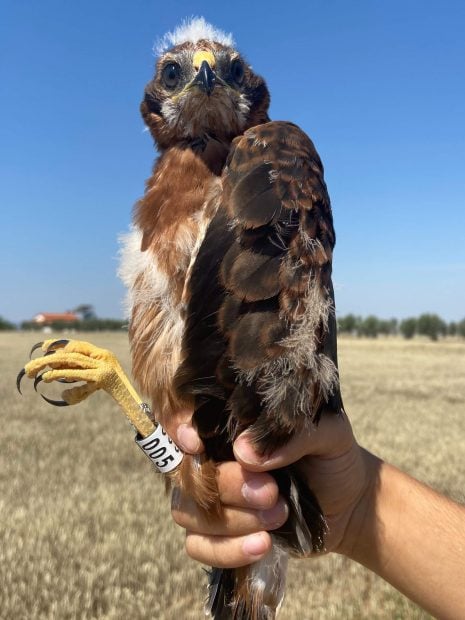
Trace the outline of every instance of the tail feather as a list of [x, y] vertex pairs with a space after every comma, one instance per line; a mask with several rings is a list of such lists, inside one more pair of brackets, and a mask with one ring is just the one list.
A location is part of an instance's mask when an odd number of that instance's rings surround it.
[[287, 501], [289, 508], [289, 515], [285, 524], [274, 533], [287, 548], [291, 554], [300, 557], [323, 551], [325, 537], [328, 527], [321, 508], [315, 495], [307, 485], [296, 466], [290, 466], [284, 469], [272, 471], [277, 482], [281, 494]]
[[209, 575], [209, 585], [208, 598], [205, 608], [206, 615], [210, 616], [215, 620], [274, 620], [283, 600], [284, 595], [287, 564], [287, 552], [279, 545], [278, 541], [274, 541], [273, 548], [265, 558], [249, 566], [237, 569], [223, 569], [213, 568]]
[[208, 574], [209, 578], [208, 585], [208, 595], [204, 610], [206, 615], [218, 620], [231, 620], [233, 611], [234, 587], [235, 580], [234, 575], [235, 569], [228, 569], [212, 568]]

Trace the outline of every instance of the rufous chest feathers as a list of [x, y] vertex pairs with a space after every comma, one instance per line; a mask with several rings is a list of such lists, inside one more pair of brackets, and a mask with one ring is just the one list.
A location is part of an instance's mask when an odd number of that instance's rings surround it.
[[186, 281], [209, 223], [216, 210], [221, 181], [192, 149], [175, 147], [166, 151], [157, 162], [147, 183], [144, 197], [136, 204], [133, 229], [124, 240], [120, 273], [129, 291], [128, 298], [130, 317], [130, 336], [132, 351], [133, 372], [138, 381], [140, 389], [151, 398], [154, 409], [160, 420], [182, 404], [176, 399], [171, 387], [172, 379], [180, 362], [181, 346], [187, 298]]

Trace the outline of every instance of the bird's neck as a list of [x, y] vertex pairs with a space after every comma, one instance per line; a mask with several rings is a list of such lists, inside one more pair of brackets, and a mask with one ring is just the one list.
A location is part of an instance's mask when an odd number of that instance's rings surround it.
[[210, 168], [201, 156], [190, 148], [175, 146], [164, 151], [156, 162], [152, 175], [146, 185], [146, 190], [144, 196], [136, 205], [134, 217], [135, 224], [143, 231], [142, 250], [156, 246], [169, 244], [171, 237], [176, 236], [180, 226], [202, 208], [213, 184], [217, 181], [217, 175]]
[[204, 135], [193, 139], [186, 144], [187, 148], [191, 149], [196, 156], [200, 158], [212, 173], [220, 177], [222, 173], [230, 148], [232, 139], [220, 139], [214, 136], [208, 135]]

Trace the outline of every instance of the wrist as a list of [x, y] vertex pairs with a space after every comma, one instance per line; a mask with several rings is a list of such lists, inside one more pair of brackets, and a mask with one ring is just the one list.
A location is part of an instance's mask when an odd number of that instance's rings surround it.
[[463, 594], [463, 576], [465, 572], [465, 563], [463, 551], [465, 547], [465, 508], [443, 496], [395, 467], [384, 462], [364, 450], [368, 484], [364, 493], [352, 512], [339, 552], [371, 570], [434, 616], [446, 619], [465, 618], [465, 598]]
[[353, 507], [342, 539], [337, 552], [353, 560], [365, 565], [369, 564], [368, 558], [382, 546], [382, 528], [378, 528], [377, 505], [380, 487], [380, 472], [384, 465], [383, 461], [363, 448], [359, 448], [365, 478], [360, 495]]

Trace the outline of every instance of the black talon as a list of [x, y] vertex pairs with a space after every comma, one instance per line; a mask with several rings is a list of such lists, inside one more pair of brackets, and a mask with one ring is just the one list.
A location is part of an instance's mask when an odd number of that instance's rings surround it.
[[34, 352], [36, 350], [42, 347], [43, 343], [43, 341], [37, 343], [32, 347], [30, 351], [29, 358], [32, 359], [32, 355]]
[[37, 386], [43, 379], [43, 374], [44, 373], [40, 374], [35, 377], [33, 387], [34, 385], [34, 389], [37, 393]]
[[[34, 389], [37, 393], [38, 392], [37, 387], [38, 384], [43, 381], [43, 377], [44, 373], [41, 374], [36, 376], [35, 380], [34, 381]], [[64, 378], [60, 378], [55, 380], [61, 383], [75, 383], [78, 381], [65, 379]], [[49, 402], [52, 402], [52, 404], [54, 404], [62, 401], [50, 401], [45, 397], [41, 394], [42, 397]], [[66, 406], [64, 405], [57, 405], [60, 406]]]
[[69, 339], [60, 339], [55, 341], [54, 341], [49, 345], [47, 349], [47, 353], [54, 351], [54, 348], [60, 348], [65, 346], [69, 343]]
[[59, 407], [70, 406], [68, 405], [70, 404], [63, 400], [59, 401], [50, 399], [45, 396], [41, 394], [41, 397], [47, 402], [52, 405]]
[[17, 388], [18, 392], [22, 395], [21, 388], [20, 386], [22, 378], [25, 376], [26, 372], [24, 368], [23, 367], [17, 376], [16, 383]]

